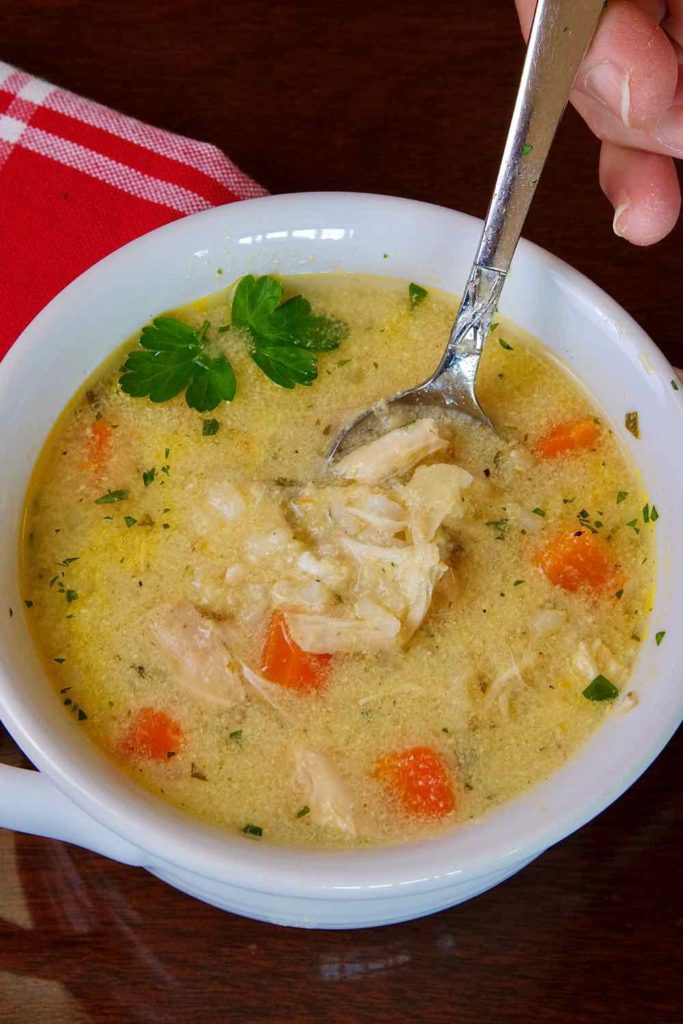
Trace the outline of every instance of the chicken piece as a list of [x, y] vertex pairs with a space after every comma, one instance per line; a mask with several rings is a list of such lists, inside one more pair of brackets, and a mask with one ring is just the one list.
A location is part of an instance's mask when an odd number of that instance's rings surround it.
[[427, 613], [435, 584], [447, 568], [440, 559], [439, 549], [435, 543], [388, 547], [366, 544], [348, 538], [343, 541], [343, 546], [359, 565], [357, 591], [371, 598], [403, 620], [402, 640], [408, 640], [420, 625]]
[[286, 612], [287, 628], [296, 644], [303, 650], [309, 653], [323, 654], [354, 653], [395, 649], [397, 645], [397, 638], [401, 629], [400, 619], [388, 615], [383, 625], [357, 618], [308, 613]]
[[438, 432], [433, 418], [421, 418], [407, 425], [395, 429], [369, 443], [356, 448], [336, 463], [334, 470], [342, 478], [372, 485], [377, 484], [390, 477], [401, 475], [408, 472], [426, 457], [446, 447], [447, 443]]
[[305, 802], [310, 808], [311, 820], [321, 825], [334, 828], [350, 836], [355, 836], [357, 831], [354, 819], [354, 803], [349, 789], [328, 758], [321, 754], [308, 750], [297, 748], [294, 752], [297, 780], [303, 789]]
[[174, 680], [193, 696], [225, 708], [231, 707], [246, 698], [240, 676], [229, 667], [229, 652], [210, 620], [203, 617], [189, 602], [176, 605], [158, 608], [150, 617], [152, 634], [172, 666]]
[[244, 662], [240, 662], [243, 676], [246, 681], [258, 694], [266, 702], [284, 718], [290, 718], [291, 716], [281, 687], [267, 679], [252, 669]]
[[426, 543], [432, 541], [438, 529], [447, 517], [454, 519], [462, 518], [463, 504], [462, 491], [472, 483], [473, 477], [466, 470], [454, 465], [436, 464], [418, 467], [408, 483], [397, 488], [397, 493], [409, 512], [409, 529], [414, 543]]

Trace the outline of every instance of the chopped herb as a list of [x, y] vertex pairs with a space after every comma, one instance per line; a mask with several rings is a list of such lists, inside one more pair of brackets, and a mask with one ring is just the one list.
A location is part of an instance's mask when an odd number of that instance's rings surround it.
[[59, 692], [62, 694], [68, 692], [70, 689], [71, 691], [71, 686], [66, 686], [62, 688], [61, 688]]
[[164, 529], [168, 529], [170, 528], [170, 524], [166, 522], [162, 523], [162, 528]]
[[161, 467], [161, 472], [168, 476], [170, 472], [170, 466], [167, 464]]
[[222, 334], [226, 333], [230, 331], [230, 326], [228, 325], [221, 325], [217, 330], [217, 334]]
[[516, 587], [521, 585], [524, 584], [525, 581], [520, 579], [514, 581], [513, 586]]
[[525, 142], [522, 146], [522, 156], [526, 156], [530, 155], [533, 150], [533, 145]]
[[156, 470], [154, 466], [148, 470], [143, 472], [142, 477], [145, 488], [147, 488], [154, 480], [156, 476]]
[[63, 657], [56, 657], [53, 659], [55, 663], [62, 664], [67, 660]]
[[679, 390], [679, 386], [675, 379], [671, 379], [670, 383], [671, 383], [672, 388], [675, 392]]
[[504, 535], [508, 533], [510, 525], [508, 519], [499, 519], [501, 520], [489, 521], [485, 524], [497, 530], [501, 539]]
[[191, 777], [203, 781], [208, 781], [206, 774], [197, 767], [194, 762], [191, 765]]
[[78, 560], [78, 556], [74, 557], [70, 557], [63, 560], [62, 562], [58, 563], [59, 564], [63, 566], [67, 566]]
[[86, 713], [83, 709], [79, 707], [77, 711], [77, 717], [78, 721], [82, 721], [87, 720], [88, 717]]
[[666, 634], [666, 631], [660, 631], [655, 634], [655, 640], [657, 647], [661, 646], [661, 644]]
[[124, 521], [127, 527], [129, 528], [133, 526], [137, 523], [137, 519], [129, 515], [124, 516]]
[[217, 434], [220, 425], [218, 420], [214, 419], [203, 420], [202, 433], [203, 436], [212, 436]]
[[231, 313], [232, 326], [247, 330], [251, 341], [251, 357], [260, 369], [275, 383], [284, 388], [292, 389], [298, 384], [309, 386], [317, 378], [317, 358], [314, 353], [327, 351], [337, 348], [347, 332], [346, 325], [327, 316], [313, 316], [309, 302], [301, 296], [293, 297], [282, 303], [282, 284], [273, 277], [265, 276], [258, 278], [248, 275], [241, 279], [235, 291]]
[[229, 739], [233, 740], [237, 742], [241, 741], [242, 735], [242, 729], [233, 731], [229, 735]]
[[606, 677], [600, 674], [594, 678], [590, 684], [583, 690], [583, 696], [592, 701], [600, 701], [613, 700], [618, 696], [619, 692], [618, 688], [611, 683]]
[[628, 496], [628, 492], [620, 491], [619, 491], [617, 495], [616, 502], [618, 504], [622, 503]]
[[513, 351], [513, 346], [511, 345], [506, 341], [502, 338], [499, 338], [499, 343], [501, 347], [507, 351]]
[[408, 290], [411, 307], [414, 309], [426, 299], [428, 295], [428, 291], [423, 287], [413, 282], [410, 282]]
[[216, 271], [216, 273], [218, 276], [222, 276], [224, 271], [222, 267], [218, 267]]
[[652, 505], [650, 511], [650, 521], [653, 523], [657, 521], [659, 517], [659, 513], [656, 506]]
[[645, 503], [647, 504], [643, 507], [642, 516], [644, 523], [648, 523], [650, 520], [650, 515], [649, 504]]
[[78, 592], [72, 589], [67, 589], [65, 592], [65, 596], [68, 603], [72, 603], [77, 600], [78, 596]]
[[117, 503], [126, 500], [129, 494], [128, 490], [120, 489], [119, 490], [109, 491], [95, 500], [95, 504], [102, 505]]
[[641, 438], [640, 437], [639, 415], [637, 411], [627, 412], [625, 416], [625, 428], [637, 439]]
[[542, 517], [545, 517], [546, 513], [545, 510], [539, 507], [537, 507], [532, 510], [532, 513]]
[[69, 706], [73, 703], [72, 699], [68, 697], [64, 699], [63, 703], [65, 706]]
[[567, 504], [575, 502], [575, 498], [563, 498], [563, 504]]
[[164, 457], [166, 459], [168, 459], [170, 454], [170, 449], [166, 447]]
[[636, 534], [640, 534], [640, 530], [637, 525], [637, 519], [634, 519], [625, 524], [629, 527], [633, 529]]
[[213, 358], [206, 353], [204, 342], [208, 321], [197, 332], [181, 321], [170, 317], [158, 317], [143, 329], [139, 341], [139, 347], [130, 352], [122, 368], [120, 382], [123, 391], [133, 397], [149, 397], [152, 402], [165, 402], [184, 391], [187, 404], [200, 412], [209, 411], [217, 406], [221, 400], [230, 401], [235, 395], [236, 381], [232, 366], [223, 354]]
[[624, 591], [623, 589], [619, 589], [615, 594], [615, 599], [620, 600], [623, 595]]
[[244, 834], [256, 837], [261, 837], [263, 833], [263, 829], [261, 827], [251, 824], [247, 824], [241, 830]]
[[299, 809], [296, 814], [296, 818], [298, 819], [303, 817], [310, 813], [310, 807], [307, 805], [305, 805]]
[[342, 367], [348, 364], [352, 361], [351, 358], [346, 358], [348, 359], [343, 359], [338, 361], [337, 366]]
[[28, 608], [32, 608], [33, 606], [33, 601], [27, 598], [24, 602], [26, 607]]

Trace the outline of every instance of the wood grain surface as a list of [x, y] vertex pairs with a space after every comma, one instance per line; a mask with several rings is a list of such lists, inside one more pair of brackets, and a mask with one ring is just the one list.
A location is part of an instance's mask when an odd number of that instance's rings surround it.
[[[599, 818], [511, 880], [472, 902], [416, 923], [349, 933], [297, 932], [243, 920], [194, 902], [145, 874], [64, 844], [0, 832], [0, 1020], [3, 1024], [107, 1022], [381, 1022], [673, 1024], [683, 1018], [681, 1002], [683, 750], [679, 736], [635, 786]], [[523, 57], [512, 0], [340, 2], [197, 2], [193, 0], [0, 0], [1, 59], [164, 128], [213, 142], [273, 192], [337, 189], [381, 192], [421, 199], [484, 215]], [[597, 184], [598, 144], [571, 110], [564, 120], [525, 233], [590, 276], [628, 309], [676, 363], [683, 360], [679, 338], [683, 303], [680, 285], [682, 229], [651, 250], [636, 250], [611, 234], [611, 211]], [[7, 735], [0, 736], [0, 761], [21, 764], [23, 759]]]

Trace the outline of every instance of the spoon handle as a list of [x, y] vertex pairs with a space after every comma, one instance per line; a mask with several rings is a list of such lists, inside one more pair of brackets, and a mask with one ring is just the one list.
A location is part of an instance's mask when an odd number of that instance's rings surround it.
[[476, 396], [475, 383], [480, 358], [504, 282], [555, 133], [565, 108], [580, 64], [594, 34], [604, 4], [602, 0], [538, 0], [514, 110], [498, 175], [476, 256], [442, 361], [431, 379], [423, 386], [426, 391], [438, 392], [443, 401], [491, 425]]
[[553, 139], [567, 103], [578, 69], [595, 32], [600, 15], [605, 5], [602, 0], [538, 0], [518, 92], [505, 147], [475, 262], [480, 266], [504, 273], [508, 270]]

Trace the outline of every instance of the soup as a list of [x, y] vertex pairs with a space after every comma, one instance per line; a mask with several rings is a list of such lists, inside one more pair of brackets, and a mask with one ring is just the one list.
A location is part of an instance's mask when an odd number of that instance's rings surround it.
[[27, 500], [22, 551], [25, 601], [34, 641], [66, 712], [89, 739], [149, 790], [193, 816], [259, 840], [326, 847], [384, 843], [435, 833], [482, 814], [555, 771], [616, 706], [629, 707], [628, 679], [646, 632], [653, 594], [655, 509], [647, 503], [637, 472], [581, 386], [543, 347], [506, 324], [494, 325], [482, 359], [477, 392], [498, 433], [467, 419], [428, 417], [394, 426], [329, 467], [324, 454], [339, 427], [360, 409], [427, 376], [436, 365], [456, 309], [452, 297], [401, 282], [354, 275], [306, 275], [253, 279], [154, 321], [81, 390], [56, 424], [35, 469]]

